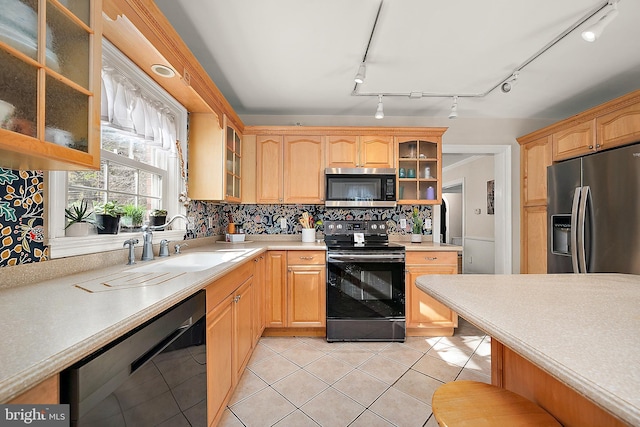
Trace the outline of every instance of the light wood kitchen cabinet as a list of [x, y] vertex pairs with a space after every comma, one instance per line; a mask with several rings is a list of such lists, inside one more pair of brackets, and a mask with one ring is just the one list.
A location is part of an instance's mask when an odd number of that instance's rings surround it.
[[551, 155], [551, 137], [544, 137], [521, 146], [521, 190], [522, 204], [525, 206], [538, 206], [547, 204], [547, 167], [552, 164]]
[[255, 269], [254, 267], [253, 284], [253, 289], [254, 307], [253, 311], [254, 327], [254, 346], [257, 344], [265, 328], [265, 268], [266, 264], [265, 255], [263, 254], [254, 259]]
[[217, 424], [234, 389], [250, 357], [254, 342], [253, 325], [253, 279], [254, 265], [253, 261], [248, 261], [230, 273], [212, 283], [206, 287], [206, 294], [207, 386], [207, 409], [208, 425], [212, 426]]
[[547, 208], [545, 204], [540, 206], [534, 206], [524, 207], [522, 211], [521, 226], [521, 239], [522, 243], [521, 248], [521, 272], [531, 274], [547, 274]]
[[406, 252], [406, 259], [406, 320], [407, 336], [451, 336], [458, 324], [458, 318], [455, 312], [417, 288], [416, 283], [417, 277], [430, 274], [458, 274], [458, 252], [430, 252]]
[[259, 135], [256, 139], [257, 161], [256, 186], [256, 202], [266, 204], [275, 204], [284, 202], [283, 171], [283, 136]]
[[326, 327], [326, 278], [325, 253], [320, 251], [288, 251], [287, 258], [288, 271], [287, 278], [288, 295], [287, 300], [287, 326], [292, 328], [301, 327]]
[[398, 152], [397, 172], [398, 176], [398, 204], [441, 204], [442, 196], [442, 186], [441, 177], [442, 165], [441, 160], [442, 156], [441, 135], [430, 140], [426, 140], [407, 137], [396, 137]]
[[266, 310], [267, 315], [266, 326], [273, 329], [294, 328], [324, 328], [326, 321], [326, 292], [325, 251], [269, 251], [267, 255], [267, 287]]
[[[0, 79], [11, 84], [7, 86], [0, 97], [0, 167], [15, 169], [65, 170], [98, 169], [100, 165], [100, 84], [102, 29], [102, 0], [87, 2], [70, 2], [66, 8], [61, 2], [10, 2], [13, 12], [7, 15], [9, 24], [16, 37], [3, 38], [0, 42]], [[20, 17], [20, 22], [11, 23], [11, 16]]]
[[595, 119], [580, 123], [552, 134], [553, 157], [553, 161], [559, 161], [595, 152], [600, 147], [596, 144], [595, 131]]
[[284, 136], [284, 172], [283, 176], [284, 196], [284, 203], [319, 204], [324, 201], [324, 142], [322, 136]]
[[600, 116], [596, 118], [596, 125], [597, 145], [599, 149], [607, 149], [640, 141], [640, 102], [636, 102], [625, 107]]
[[189, 121], [189, 150], [188, 154], [189, 172], [189, 185], [188, 189], [189, 197], [194, 200], [205, 200], [235, 202], [241, 202], [241, 150], [242, 143], [241, 136], [225, 117], [223, 121], [224, 128], [220, 128], [218, 118], [212, 113], [191, 113]]
[[326, 168], [352, 168], [356, 167], [371, 168], [391, 168], [395, 165], [393, 136], [365, 136], [343, 135], [332, 135], [327, 137], [327, 153]]
[[9, 404], [23, 405], [27, 404], [31, 405], [36, 404], [60, 404], [60, 378], [59, 374], [56, 374], [42, 381], [36, 385], [7, 402]]

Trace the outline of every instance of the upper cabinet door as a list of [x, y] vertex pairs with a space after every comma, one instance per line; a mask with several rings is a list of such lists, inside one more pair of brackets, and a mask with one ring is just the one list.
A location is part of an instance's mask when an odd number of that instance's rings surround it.
[[7, 10], [3, 10], [3, 22], [8, 26], [0, 35], [0, 80], [8, 83], [0, 94], [0, 167], [16, 169], [69, 170], [100, 168], [100, 89], [102, 0], [69, 2], [67, 8], [61, 2], [22, 0], [9, 2]]
[[631, 143], [636, 142], [640, 139], [640, 103], [636, 103], [596, 118], [597, 136], [597, 149], [606, 149]]
[[521, 146], [521, 188], [522, 202], [523, 206], [538, 206], [547, 204], [547, 167], [552, 164], [551, 155], [551, 144], [550, 137], [544, 137]]
[[263, 203], [267, 204], [280, 203], [284, 202], [283, 182], [282, 178], [283, 174], [283, 136], [257, 136], [256, 141], [257, 158], [256, 195], [256, 199], [257, 203]]
[[394, 142], [392, 136], [360, 136], [359, 153], [359, 162], [358, 166], [366, 168], [393, 168], [395, 164], [394, 153]]
[[285, 203], [293, 203], [316, 204], [322, 203], [324, 199], [324, 144], [322, 136], [284, 136], [284, 195]]
[[353, 168], [358, 166], [358, 136], [327, 136], [327, 157], [326, 168]]
[[586, 122], [580, 123], [569, 128], [557, 132], [552, 135], [553, 154], [553, 161], [558, 161], [575, 157], [593, 152], [597, 149], [595, 142], [595, 120], [591, 120]]

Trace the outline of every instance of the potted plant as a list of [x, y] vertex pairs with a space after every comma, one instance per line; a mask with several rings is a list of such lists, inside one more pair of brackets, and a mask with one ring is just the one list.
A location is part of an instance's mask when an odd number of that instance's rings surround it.
[[144, 220], [145, 208], [131, 203], [124, 206], [123, 209], [122, 226], [124, 230], [129, 231], [137, 231], [141, 226]]
[[93, 218], [93, 212], [88, 212], [88, 202], [84, 199], [79, 202], [74, 202], [70, 207], [65, 209], [65, 218], [69, 221], [65, 227], [65, 235], [68, 237], [79, 237], [88, 235], [89, 229], [89, 224], [95, 224], [95, 220]]
[[94, 204], [94, 213], [96, 221], [96, 225], [98, 226], [98, 234], [118, 234], [120, 219], [124, 212], [124, 207], [116, 201], [112, 201], [110, 202]]
[[162, 225], [166, 223], [167, 211], [163, 209], [156, 209], [152, 210], [149, 217], [150, 225], [153, 226], [158, 226]]
[[413, 220], [411, 240], [412, 243], [422, 243], [422, 236], [423, 220], [418, 216], [419, 212], [417, 208], [414, 208], [412, 216]]

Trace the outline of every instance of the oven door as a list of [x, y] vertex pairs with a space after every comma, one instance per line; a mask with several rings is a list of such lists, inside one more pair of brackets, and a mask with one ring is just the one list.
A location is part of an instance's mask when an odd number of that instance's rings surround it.
[[377, 254], [348, 253], [344, 251], [339, 254], [328, 254], [327, 265], [327, 319], [372, 319], [405, 317], [405, 311], [404, 254], [395, 254], [391, 255]]

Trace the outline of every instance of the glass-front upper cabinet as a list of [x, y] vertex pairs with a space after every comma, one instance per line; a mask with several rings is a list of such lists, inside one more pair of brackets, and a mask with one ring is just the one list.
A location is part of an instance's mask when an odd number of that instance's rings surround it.
[[398, 180], [398, 203], [405, 204], [441, 204], [441, 142], [439, 137], [432, 141], [428, 140], [397, 137], [398, 147], [398, 164], [397, 168]]
[[225, 153], [226, 151], [225, 176], [225, 199], [228, 201], [237, 202], [241, 202], [241, 160], [242, 156], [241, 137], [239, 133], [231, 126], [227, 124], [226, 129]]
[[101, 19], [102, 0], [2, 0], [0, 18], [0, 167], [19, 169], [66, 170], [91, 168], [96, 170], [99, 166], [100, 111]]

